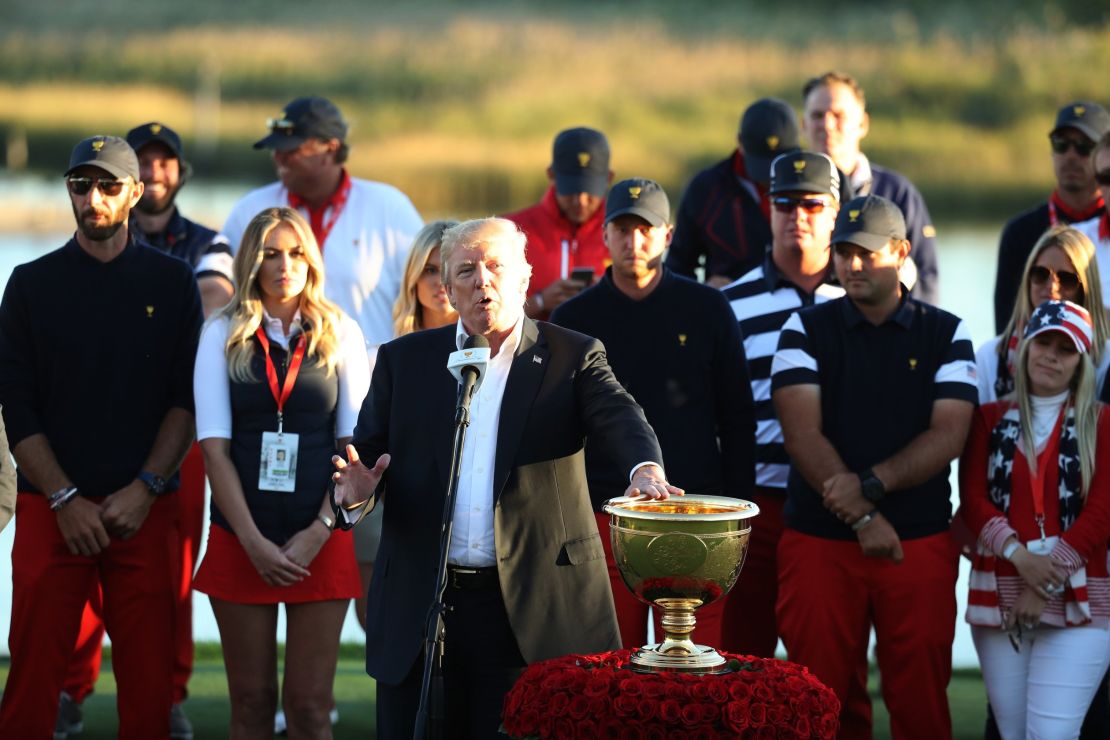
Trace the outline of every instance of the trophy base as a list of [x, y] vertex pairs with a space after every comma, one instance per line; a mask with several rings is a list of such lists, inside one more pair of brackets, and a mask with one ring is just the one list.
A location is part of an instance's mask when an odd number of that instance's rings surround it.
[[693, 645], [693, 651], [685, 650], [659, 651], [660, 643], [643, 647], [633, 652], [628, 667], [635, 672], [644, 673], [677, 672], [704, 675], [711, 674], [721, 674], [730, 672], [726, 659], [713, 648], [700, 645]]

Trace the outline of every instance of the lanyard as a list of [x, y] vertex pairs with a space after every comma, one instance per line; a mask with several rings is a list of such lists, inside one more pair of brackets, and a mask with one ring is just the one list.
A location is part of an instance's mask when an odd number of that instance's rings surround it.
[[1058, 455], [1060, 430], [1067, 410], [1067, 402], [1062, 408], [1047, 442], [1046, 448], [1038, 458], [1035, 473], [1031, 473], [1031, 484], [1033, 497], [1035, 520], [1040, 531], [1042, 543], [1045, 539], [1044, 524], [1045, 520], [1044, 501], [1045, 469]]
[[283, 414], [284, 405], [291, 393], [294, 385], [304, 356], [306, 343], [305, 334], [301, 332], [298, 341], [288, 368], [283, 388], [279, 392], [278, 379], [275, 365], [270, 355], [270, 346], [269, 341], [263, 329], [259, 327], [255, 333], [263, 349], [266, 362], [266, 375], [272, 393], [277, 405], [278, 427], [278, 433], [282, 434]]
[[[330, 232], [339, 218], [347, 203], [352, 186], [350, 177], [345, 171], [339, 187], [333, 195], [318, 209], [311, 208], [303, 198], [291, 192], [288, 195], [290, 206], [294, 208], [304, 207], [308, 212], [311, 230], [316, 239], [320, 252], [324, 252], [324, 246]], [[327, 220], [324, 219], [325, 214], [329, 214]]]

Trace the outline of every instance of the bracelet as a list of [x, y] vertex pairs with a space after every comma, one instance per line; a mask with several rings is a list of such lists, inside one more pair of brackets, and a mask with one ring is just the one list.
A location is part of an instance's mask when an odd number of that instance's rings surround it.
[[73, 486], [68, 486], [57, 491], [48, 497], [48, 501], [51, 511], [55, 512], [59, 511], [67, 505], [78, 493], [77, 487]]
[[317, 521], [321, 522], [328, 530], [330, 532], [334, 530], [335, 526], [335, 521], [331, 518], [324, 514], [318, 514]]
[[857, 532], [869, 524], [875, 519], [872, 511], [864, 515], [851, 525], [852, 532]]
[[1012, 561], [1012, 558], [1015, 553], [1021, 546], [1019, 542], [1016, 539], [1004, 548], [1001, 554], [1002, 558], [1008, 561]]

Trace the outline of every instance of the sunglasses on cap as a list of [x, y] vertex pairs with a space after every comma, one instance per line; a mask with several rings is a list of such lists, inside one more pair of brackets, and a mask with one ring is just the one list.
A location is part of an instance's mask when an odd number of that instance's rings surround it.
[[95, 185], [104, 196], [115, 196], [120, 194], [125, 184], [124, 180], [73, 176], [66, 179], [68, 189], [77, 196], [86, 196]]
[[801, 198], [783, 197], [776, 197], [771, 200], [772, 205], [776, 211], [785, 214], [792, 214], [796, 209], [800, 209], [809, 214], [817, 214], [822, 212], [829, 204], [822, 200], [817, 198]]
[[270, 131], [274, 133], [278, 133], [282, 135], [290, 136], [294, 134], [295, 124], [287, 119], [277, 119], [271, 118], [267, 120], [267, 125]]
[[1095, 179], [1098, 184], [1104, 186], [1110, 186], [1110, 170], [1104, 170], [1106, 171], [1096, 172], [1095, 175]]
[[1033, 266], [1030, 271], [1030, 279], [1033, 283], [1040, 284], [1044, 284], [1050, 282], [1054, 277], [1059, 283], [1061, 289], [1070, 291], [1078, 289], [1081, 287], [1080, 279], [1077, 273], [1069, 271], [1055, 271], [1043, 266]]
[[1058, 135], [1050, 135], [1050, 141], [1052, 149], [1056, 154], [1065, 154], [1069, 147], [1073, 148], [1078, 155], [1082, 157], [1089, 156], [1095, 147], [1095, 143], [1088, 140], [1079, 140], [1064, 136]]

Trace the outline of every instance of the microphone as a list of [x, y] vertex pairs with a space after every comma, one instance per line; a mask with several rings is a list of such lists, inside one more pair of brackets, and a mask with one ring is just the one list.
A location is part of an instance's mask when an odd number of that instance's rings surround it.
[[467, 338], [463, 349], [450, 354], [447, 363], [447, 368], [460, 384], [459, 395], [459, 408], [468, 409], [473, 395], [479, 389], [485, 374], [490, 358], [489, 341], [482, 335], [472, 335]]

